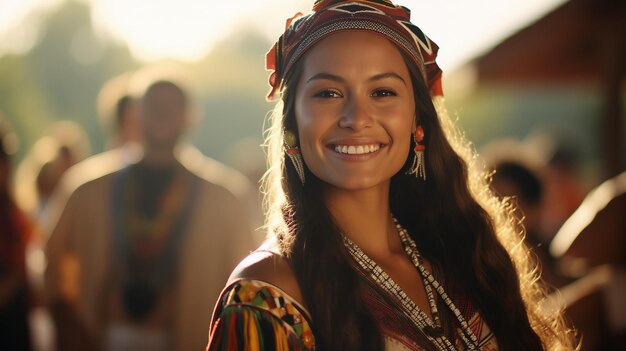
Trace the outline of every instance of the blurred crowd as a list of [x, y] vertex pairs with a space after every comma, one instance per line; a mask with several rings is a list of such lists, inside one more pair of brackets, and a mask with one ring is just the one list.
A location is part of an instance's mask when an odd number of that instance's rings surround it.
[[520, 140], [505, 139], [493, 141], [483, 148], [481, 155], [492, 170], [492, 190], [499, 196], [515, 206], [521, 230], [525, 228], [525, 242], [533, 249], [541, 275], [551, 293], [544, 309], [565, 309], [567, 316], [581, 338], [582, 350], [617, 350], [622, 348], [626, 341], [626, 240], [626, 171], [589, 190], [578, 174], [576, 151], [569, 149], [542, 135]]
[[0, 263], [0, 350], [199, 350], [205, 346], [212, 309], [222, 287], [235, 264], [259, 244], [261, 239], [255, 229], [261, 226], [259, 196], [253, 179], [204, 155], [184, 139], [194, 122], [192, 96], [181, 81], [153, 79], [137, 91], [130, 91], [127, 76], [112, 80], [103, 87], [99, 101], [104, 126], [111, 133], [107, 151], [90, 156], [89, 141], [79, 126], [67, 121], [57, 123], [32, 147], [13, 173], [14, 136], [4, 121], [0, 133]]
[[[78, 125], [66, 121], [57, 123], [35, 143], [14, 171], [15, 140], [8, 125], [0, 123], [0, 350], [202, 350], [214, 302], [234, 265], [261, 242], [262, 236], [256, 229], [262, 225], [258, 179], [263, 170], [245, 170], [246, 175], [202, 154], [183, 138], [194, 122], [191, 96], [184, 84], [171, 80], [154, 80], [137, 91], [129, 88], [127, 75], [111, 79], [102, 89], [98, 103], [104, 127], [110, 135], [107, 151], [91, 156], [88, 138]], [[585, 350], [607, 350], [626, 342], [626, 204], [626, 172], [592, 189], [579, 179], [575, 151], [531, 137], [527, 140], [496, 140], [479, 151], [492, 173], [492, 191], [517, 207], [521, 232], [525, 228], [525, 242], [534, 249], [543, 278], [553, 293], [544, 308], [564, 308], [581, 335]]]

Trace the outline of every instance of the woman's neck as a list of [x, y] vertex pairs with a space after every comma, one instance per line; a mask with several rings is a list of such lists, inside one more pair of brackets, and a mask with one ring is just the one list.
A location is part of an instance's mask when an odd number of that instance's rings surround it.
[[385, 256], [402, 251], [402, 246], [396, 231], [389, 205], [389, 184], [378, 187], [356, 191], [348, 191], [330, 187], [324, 190], [324, 200], [326, 205], [339, 229], [365, 252], [369, 255], [376, 256]]

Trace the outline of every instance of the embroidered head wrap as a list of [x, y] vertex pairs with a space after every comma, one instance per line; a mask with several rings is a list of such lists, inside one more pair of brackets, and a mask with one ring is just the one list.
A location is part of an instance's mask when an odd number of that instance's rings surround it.
[[302, 58], [308, 50], [325, 37], [342, 30], [369, 30], [380, 34], [384, 36], [403, 50], [418, 68], [424, 81], [428, 86], [431, 96], [442, 96], [441, 77], [442, 72], [435, 61], [438, 50], [438, 46], [433, 42], [416, 26], [410, 22], [410, 10], [402, 6], [398, 6], [387, 0], [356, 0], [352, 1], [330, 0], [317, 0], [313, 6], [313, 13], [305, 16], [300, 13], [287, 20], [286, 30], [266, 55], [266, 68], [272, 72], [269, 79], [271, 90], [267, 98], [271, 100], [282, 85], [297, 61]]

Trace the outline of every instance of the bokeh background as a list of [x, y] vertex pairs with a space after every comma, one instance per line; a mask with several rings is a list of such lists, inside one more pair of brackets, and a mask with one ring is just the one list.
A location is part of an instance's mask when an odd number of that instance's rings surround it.
[[[257, 0], [209, 1], [185, 0], [0, 0], [0, 120], [15, 133], [6, 143], [13, 155], [16, 202], [37, 221], [32, 194], [20, 191], [20, 184], [33, 183], [40, 170], [32, 155], [51, 153], [50, 137], [59, 138], [76, 150], [75, 161], [109, 148], [105, 105], [100, 90], [112, 79], [136, 71], [146, 75], [173, 72], [185, 80], [192, 94], [198, 118], [190, 132], [190, 141], [205, 154], [242, 171], [255, 184], [266, 166], [262, 149], [264, 122], [274, 104], [266, 102], [268, 72], [264, 68], [265, 53], [284, 29], [285, 19], [297, 12], [308, 12], [312, 1]], [[444, 72], [444, 91], [449, 111], [489, 164], [503, 159], [519, 161], [536, 173], [543, 184], [539, 240], [545, 248], [592, 188], [626, 170], [626, 7], [621, 0], [518, 0], [446, 1], [407, 0], [400, 2], [412, 10], [412, 20], [440, 46], [438, 61]], [[611, 327], [606, 316], [594, 314], [587, 322], [602, 321], [601, 330], [590, 329], [589, 349], [594, 349], [594, 337], [603, 338]], [[606, 302], [595, 295], [591, 308], [608, 309]], [[623, 318], [617, 322], [617, 335], [626, 336], [626, 323]], [[43, 258], [34, 256], [35, 271], [42, 272]], [[572, 281], [562, 277], [551, 282], [560, 287]], [[527, 228], [531, 227], [532, 210], [527, 209]], [[590, 313], [573, 311], [584, 321]], [[616, 232], [624, 244], [624, 227]], [[622, 253], [619, 271], [626, 266]]]
[[[260, 145], [264, 117], [271, 106], [265, 100], [267, 74], [263, 65], [264, 54], [283, 28], [285, 19], [298, 11], [306, 12], [310, 4], [306, 1], [234, 1], [230, 2], [110, 0], [5, 0], [0, 3], [0, 109], [19, 137], [18, 162], [55, 120], [75, 121], [86, 131], [93, 153], [105, 149], [105, 135], [98, 120], [96, 98], [101, 87], [111, 77], [150, 64], [166, 62], [184, 67], [190, 73], [203, 116], [191, 139], [201, 150], [222, 161], [236, 163], [231, 156], [232, 148], [245, 139]], [[607, 14], [600, 8], [594, 13], [576, 11], [576, 4], [586, 1], [536, 0], [522, 2], [489, 0], [478, 2], [447, 1], [443, 2], [405, 1], [406, 6], [413, 9], [413, 20], [441, 46], [439, 62], [445, 73], [445, 88], [450, 111], [458, 113], [459, 122], [470, 139], [480, 146], [497, 137], [510, 136], [521, 138], [537, 134], [545, 134], [555, 138], [576, 157], [585, 182], [590, 186], [607, 176], [604, 169], [607, 155], [602, 143], [605, 135], [606, 77], [611, 71], [606, 57], [609, 38], [589, 34]], [[619, 101], [623, 103], [624, 91], [620, 85]], [[617, 164], [624, 166], [623, 153]]]

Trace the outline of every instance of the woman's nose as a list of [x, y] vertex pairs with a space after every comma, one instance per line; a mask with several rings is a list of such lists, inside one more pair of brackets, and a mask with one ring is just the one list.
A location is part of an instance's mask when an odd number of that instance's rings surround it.
[[339, 120], [339, 127], [344, 128], [349, 128], [355, 130], [359, 130], [371, 126], [372, 122], [372, 117], [370, 112], [364, 99], [356, 97], [351, 97], [347, 102], [342, 112], [342, 114]]

